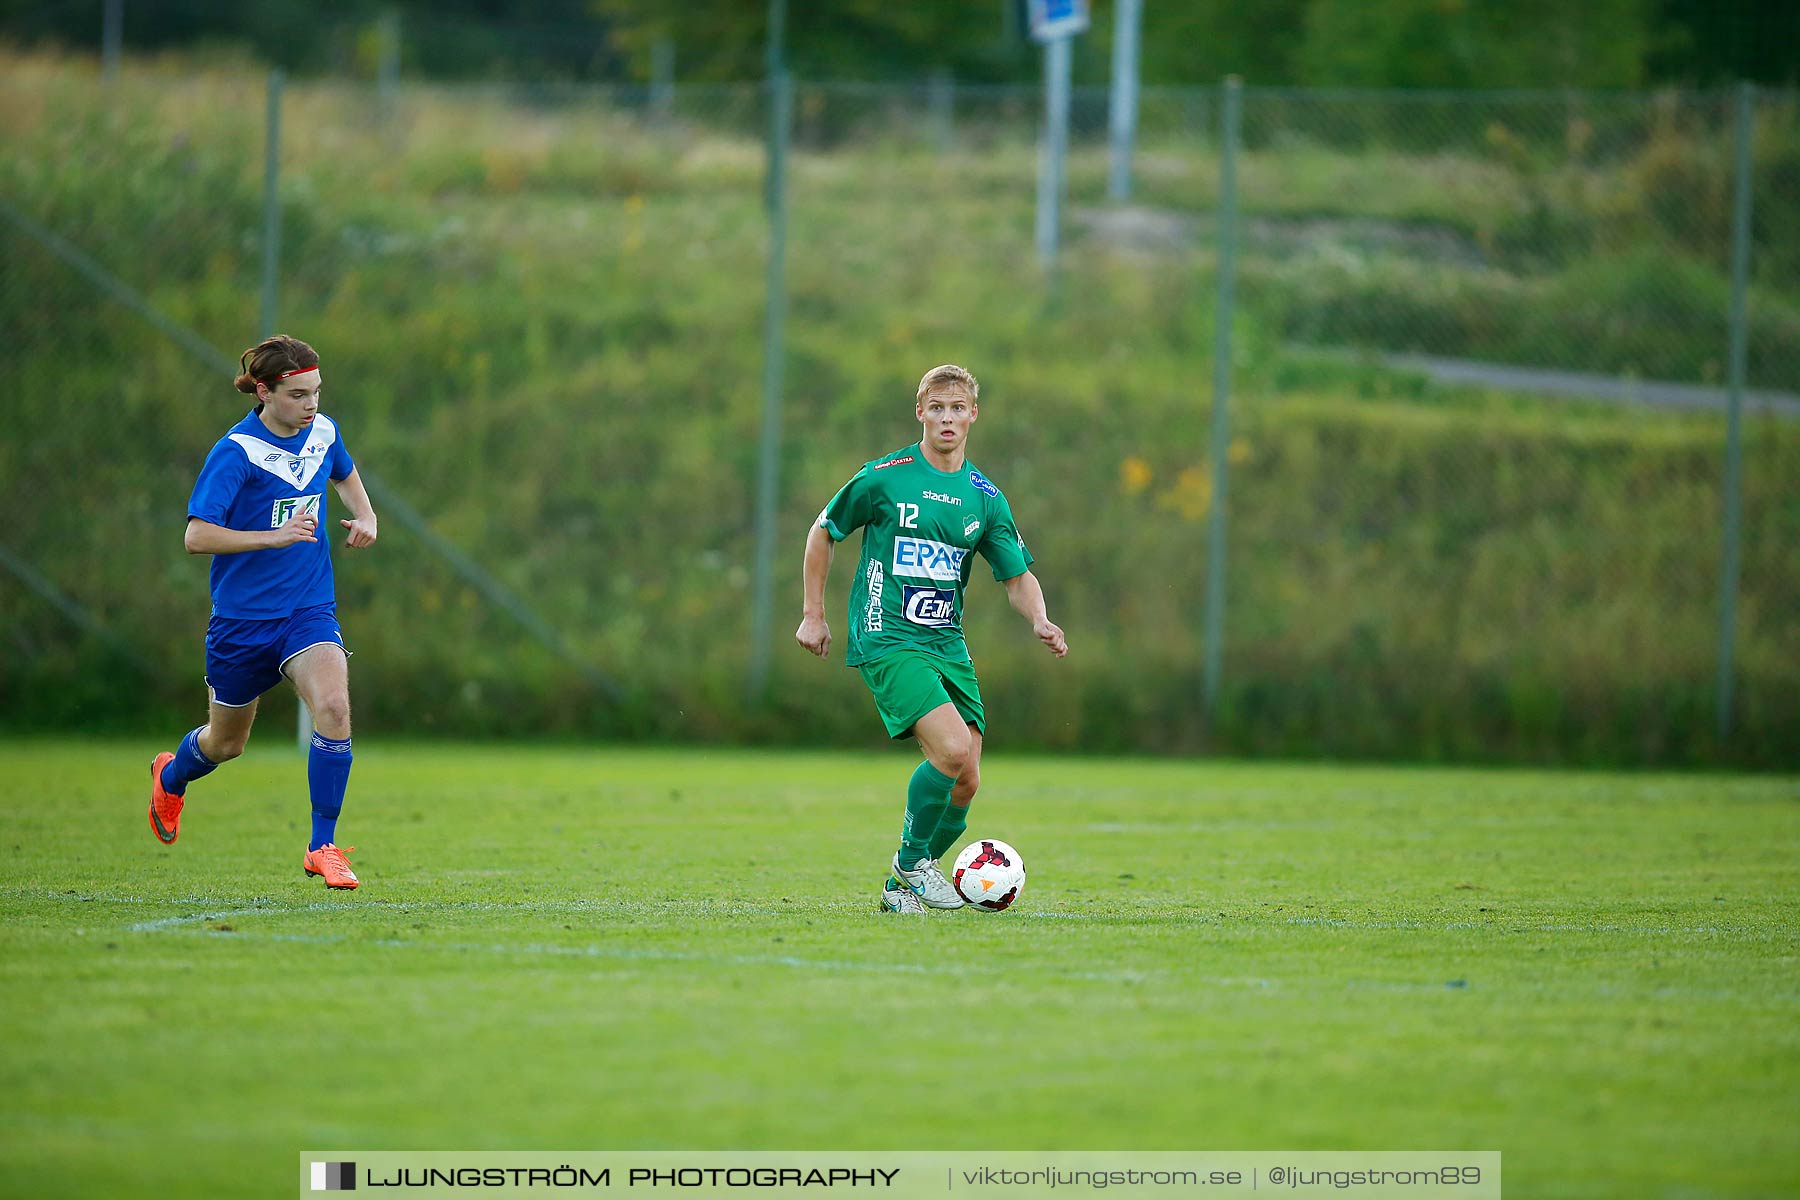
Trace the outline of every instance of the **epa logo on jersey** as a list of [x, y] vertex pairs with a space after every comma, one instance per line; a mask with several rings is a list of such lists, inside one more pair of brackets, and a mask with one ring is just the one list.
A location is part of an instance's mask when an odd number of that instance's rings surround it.
[[307, 496], [292, 497], [275, 501], [272, 507], [271, 528], [279, 528], [290, 520], [297, 516], [306, 515], [317, 517], [322, 494], [315, 494]]
[[893, 570], [895, 574], [927, 578], [938, 581], [959, 580], [967, 549], [932, 540], [907, 537], [896, 537], [894, 545]]
[[953, 626], [955, 618], [955, 595], [953, 590], [909, 585], [903, 585], [904, 617], [913, 624], [929, 627], [940, 628]]

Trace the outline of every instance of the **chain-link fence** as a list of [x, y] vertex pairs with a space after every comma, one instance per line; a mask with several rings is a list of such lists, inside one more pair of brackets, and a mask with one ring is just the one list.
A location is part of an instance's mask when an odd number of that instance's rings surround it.
[[[1040, 94], [931, 81], [906, 88], [794, 83], [785, 170], [769, 179], [770, 87], [285, 86], [281, 98], [276, 325], [320, 347], [332, 411], [363, 468], [381, 481], [382, 542], [335, 558], [362, 722], [390, 729], [506, 733], [544, 729], [699, 738], [866, 737], [872, 722], [855, 674], [792, 649], [801, 543], [810, 517], [862, 461], [913, 441], [912, 385], [934, 363], [962, 361], [984, 381], [971, 458], [1007, 491], [1074, 653], [1052, 664], [977, 568], [967, 626], [999, 739], [1017, 745], [1551, 759], [1791, 763], [1800, 740], [1800, 499], [1790, 481], [1800, 440], [1800, 135], [1793, 96], [1756, 98], [1732, 726], [1719, 735], [1736, 95], [1406, 94], [1245, 90], [1238, 148], [1224, 604], [1216, 712], [1201, 705], [1208, 539], [1221, 483], [1211, 452], [1222, 136], [1218, 89], [1144, 91], [1129, 204], [1106, 202], [1105, 93], [1076, 89], [1062, 257], [1046, 274], [1032, 246]], [[0, 539], [1, 718], [7, 725], [123, 722], [197, 703], [206, 570], [179, 550], [183, 498], [206, 448], [244, 411], [220, 365], [262, 332], [266, 80], [239, 75], [166, 75], [129, 63], [110, 87], [56, 58], [17, 58], [0, 77], [4, 375], [18, 390], [0, 472], [12, 532]], [[773, 611], [767, 685], [746, 699], [758, 594], [760, 438], [774, 429]], [[770, 272], [772, 211], [784, 217], [783, 273]], [[850, 569], [838, 563], [829, 604], [839, 614]]]

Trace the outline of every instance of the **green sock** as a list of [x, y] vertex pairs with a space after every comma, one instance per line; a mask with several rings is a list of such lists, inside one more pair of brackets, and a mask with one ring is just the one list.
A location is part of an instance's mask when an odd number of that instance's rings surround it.
[[928, 856], [928, 847], [945, 809], [954, 780], [938, 771], [929, 761], [924, 761], [914, 770], [908, 788], [906, 815], [903, 823], [898, 865], [909, 871], [922, 859]]
[[928, 857], [940, 860], [962, 835], [966, 829], [968, 806], [959, 806], [952, 802], [947, 804], [939, 821], [929, 840]]

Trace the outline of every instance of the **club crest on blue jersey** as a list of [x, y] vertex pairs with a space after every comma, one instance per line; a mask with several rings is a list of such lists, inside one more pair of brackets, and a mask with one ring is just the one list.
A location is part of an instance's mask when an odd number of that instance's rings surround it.
[[971, 469], [969, 473], [969, 483], [980, 491], [992, 497], [999, 497], [999, 490], [977, 470]]

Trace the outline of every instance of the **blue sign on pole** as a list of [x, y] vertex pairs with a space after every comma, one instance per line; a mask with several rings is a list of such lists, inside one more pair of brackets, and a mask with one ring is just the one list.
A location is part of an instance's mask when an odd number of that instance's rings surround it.
[[1029, 18], [1032, 38], [1042, 43], [1070, 38], [1086, 31], [1089, 27], [1089, 0], [1029, 0]]

